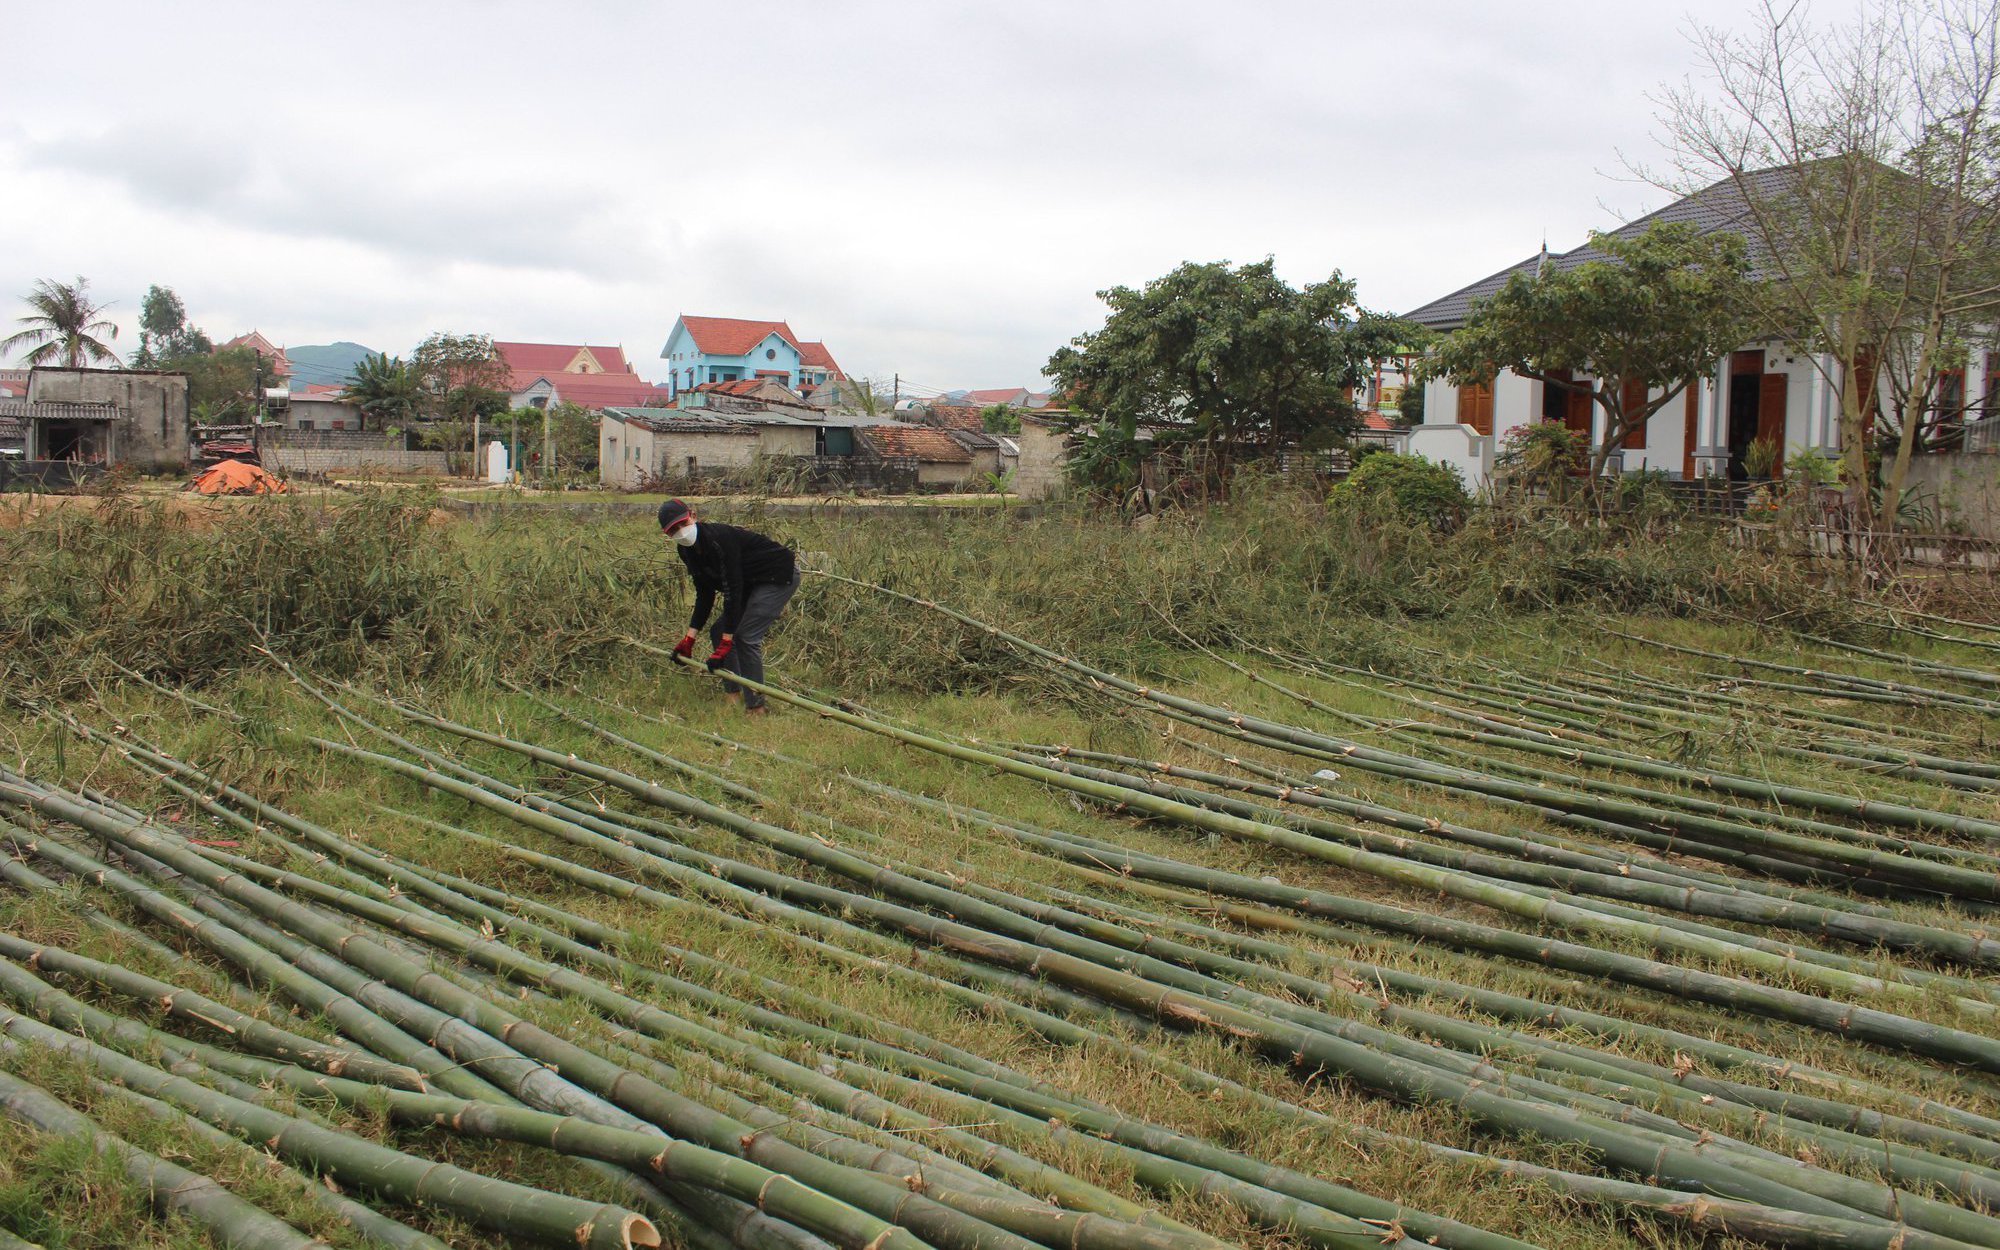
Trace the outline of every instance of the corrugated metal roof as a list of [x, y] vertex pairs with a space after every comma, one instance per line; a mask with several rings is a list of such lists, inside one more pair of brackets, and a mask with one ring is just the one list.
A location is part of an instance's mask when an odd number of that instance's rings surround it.
[[[1617, 238], [1633, 238], [1659, 223], [1686, 223], [1705, 233], [1741, 229], [1749, 212], [1743, 189], [1732, 180], [1726, 179], [1604, 234]], [[1539, 253], [1404, 314], [1408, 318], [1436, 330], [1452, 330], [1464, 323], [1474, 302], [1494, 295], [1515, 272], [1532, 272], [1543, 259]], [[1783, 193], [1794, 176], [1796, 167], [1788, 166], [1755, 172], [1746, 178], [1750, 195], [1763, 199]], [[1606, 259], [1606, 252], [1587, 242], [1569, 252], [1547, 255], [1547, 265], [1558, 270], [1571, 269], [1590, 261]], [[1759, 261], [1753, 246], [1752, 267]]]

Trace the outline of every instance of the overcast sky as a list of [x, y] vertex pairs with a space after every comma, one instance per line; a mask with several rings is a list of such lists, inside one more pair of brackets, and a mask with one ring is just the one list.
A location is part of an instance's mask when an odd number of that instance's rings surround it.
[[170, 285], [217, 340], [256, 327], [281, 346], [347, 340], [403, 354], [434, 329], [522, 340], [622, 344], [642, 374], [664, 377], [658, 352], [679, 313], [787, 320], [802, 337], [823, 338], [850, 374], [903, 378], [919, 390], [1033, 385], [1053, 348], [1102, 322], [1096, 290], [1155, 278], [1182, 261], [1273, 257], [1294, 283], [1346, 273], [1368, 307], [1401, 312], [1535, 252], [1544, 235], [1557, 251], [1666, 199], [1625, 171], [1654, 152], [1652, 92], [1693, 70], [1688, 23], [1747, 24], [1749, 0], [1465, 2], [1188, 3], [1181, 0], [836, 0], [680, 2], [112, 3], [73, 12], [51, 4], [6, 5], [9, 55], [0, 86], [0, 322], [37, 279], [85, 277], [124, 327], [117, 346], [129, 353], [146, 286]]

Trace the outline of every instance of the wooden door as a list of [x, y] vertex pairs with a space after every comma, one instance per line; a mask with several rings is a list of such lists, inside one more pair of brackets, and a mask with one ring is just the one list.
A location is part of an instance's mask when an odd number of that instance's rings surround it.
[[1493, 384], [1489, 382], [1482, 384], [1461, 384], [1457, 391], [1457, 419], [1460, 424], [1471, 426], [1479, 435], [1491, 435], [1493, 431]]
[[1690, 382], [1684, 390], [1683, 480], [1693, 480], [1696, 474], [1695, 457], [1699, 419], [1699, 396], [1700, 382]]
[[1767, 373], [1760, 377], [1758, 400], [1758, 440], [1772, 442], [1777, 453], [1773, 461], [1772, 477], [1782, 476], [1785, 441], [1788, 376], [1782, 373]]
[[[1642, 407], [1647, 400], [1648, 388], [1639, 380], [1624, 380], [1621, 385], [1621, 407], [1628, 414]], [[1645, 450], [1647, 443], [1647, 422], [1642, 420], [1626, 431], [1622, 443], [1624, 449]]]

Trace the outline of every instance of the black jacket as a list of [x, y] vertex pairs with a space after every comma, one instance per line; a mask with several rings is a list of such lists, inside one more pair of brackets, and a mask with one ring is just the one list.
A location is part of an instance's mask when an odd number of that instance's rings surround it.
[[747, 589], [760, 584], [786, 585], [795, 575], [794, 553], [782, 544], [753, 531], [721, 523], [697, 521], [697, 542], [675, 548], [694, 584], [696, 595], [689, 628], [699, 630], [708, 620], [718, 591], [723, 597], [721, 631], [733, 635], [742, 613]]

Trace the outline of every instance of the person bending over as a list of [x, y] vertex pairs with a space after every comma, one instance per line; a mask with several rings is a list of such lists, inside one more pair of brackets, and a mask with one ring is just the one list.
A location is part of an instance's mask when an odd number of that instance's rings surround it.
[[[733, 674], [761, 684], [764, 680], [763, 641], [801, 583], [794, 553], [784, 545], [754, 531], [717, 522], [698, 523], [691, 506], [675, 498], [661, 505], [658, 523], [688, 571], [696, 592], [691, 621], [673, 653], [690, 659], [698, 632], [708, 622], [718, 593], [723, 602], [710, 631], [712, 651], [706, 662], [711, 673]], [[763, 713], [767, 702], [759, 691], [741, 688], [746, 712]], [[740, 693], [732, 682], [726, 694]]]

